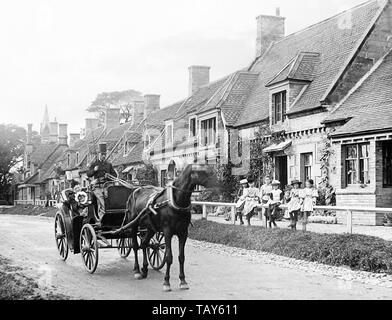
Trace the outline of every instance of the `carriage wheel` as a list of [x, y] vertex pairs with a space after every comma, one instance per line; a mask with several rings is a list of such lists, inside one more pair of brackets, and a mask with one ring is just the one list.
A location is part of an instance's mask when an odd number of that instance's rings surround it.
[[148, 259], [151, 267], [155, 270], [157, 271], [161, 269], [162, 269], [165, 264], [165, 253], [166, 247], [164, 238], [164, 234], [161, 232], [157, 232], [151, 239], [148, 247], [147, 248]]
[[117, 239], [117, 246], [119, 253], [122, 258], [124, 258], [128, 257], [132, 249], [132, 243], [131, 238], [124, 238], [120, 239]]
[[55, 237], [56, 245], [60, 255], [61, 259], [64, 261], [67, 259], [69, 250], [66, 233], [65, 224], [63, 216], [60, 212], [57, 212], [55, 218]]
[[98, 245], [97, 238], [94, 228], [89, 224], [85, 224], [82, 228], [80, 238], [80, 242], [81, 254], [83, 262], [85, 267], [89, 273], [94, 273], [97, 267], [98, 263]]

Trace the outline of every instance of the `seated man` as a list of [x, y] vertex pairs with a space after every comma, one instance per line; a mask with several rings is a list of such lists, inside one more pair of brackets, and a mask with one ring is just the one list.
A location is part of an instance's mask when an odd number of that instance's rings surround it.
[[106, 144], [102, 142], [99, 146], [99, 152], [98, 159], [91, 164], [87, 172], [87, 177], [93, 177], [94, 179], [92, 182], [92, 188], [93, 192], [97, 199], [98, 209], [98, 216], [100, 221], [105, 213], [105, 202], [104, 200], [105, 196], [104, 183], [108, 181], [106, 177], [107, 173], [117, 177], [117, 174], [114, 169], [111, 163], [106, 160]]

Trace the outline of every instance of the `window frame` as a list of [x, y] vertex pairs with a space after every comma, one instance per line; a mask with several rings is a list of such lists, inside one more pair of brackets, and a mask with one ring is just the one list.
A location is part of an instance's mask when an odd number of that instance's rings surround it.
[[[165, 145], [167, 145], [174, 142], [174, 128], [173, 121], [172, 121], [165, 123]], [[168, 130], [169, 126], [171, 129], [171, 133], [172, 134], [168, 135]], [[170, 141], [168, 141], [168, 137], [170, 136]]]
[[[287, 91], [285, 88], [284, 90], [278, 91], [271, 94], [271, 116], [272, 114], [271, 124], [274, 125], [284, 122], [287, 111]], [[279, 101], [279, 108], [277, 108], [277, 101]]]
[[[390, 141], [383, 141], [382, 144], [382, 176], [383, 188], [391, 188], [392, 186], [392, 140], [388, 140]], [[386, 151], [389, 147], [389, 153], [388, 155], [391, 162], [389, 167], [390, 171], [390, 173], [389, 177], [390, 181], [387, 181], [386, 177], [387, 175], [386, 171], [387, 171], [386, 167], [387, 163], [386, 156]]]
[[[217, 141], [217, 118], [218, 117], [215, 116], [200, 120], [200, 145], [203, 147], [207, 147], [216, 145]], [[205, 122], [205, 129], [203, 125]], [[211, 125], [210, 127], [210, 123], [211, 121]]]
[[[189, 138], [197, 138], [198, 133], [197, 116], [193, 116], [189, 117]], [[194, 125], [193, 131], [192, 128], [192, 123], [193, 121]], [[194, 131], [194, 134], [193, 132]]]
[[[300, 163], [301, 165], [300, 170], [301, 180], [305, 182], [308, 179], [312, 179], [312, 171], [314, 163], [314, 159], [313, 152], [305, 152], [300, 154]], [[307, 156], [308, 157], [310, 157], [310, 162], [308, 163], [306, 163]], [[309, 175], [307, 175], [307, 171], [309, 171]]]
[[[344, 145], [344, 157], [343, 161], [344, 175], [345, 187], [352, 187], [362, 185], [371, 185], [371, 180], [369, 176], [369, 171], [370, 155], [369, 151], [370, 143], [356, 143], [352, 144], [348, 144]], [[349, 175], [348, 164], [349, 162], [353, 162], [355, 171], [355, 182], [352, 177], [349, 180], [348, 173]], [[354, 157], [348, 154], [348, 149], [351, 147], [355, 147], [356, 153]], [[365, 157], [362, 153], [362, 146], [366, 146], [367, 155]], [[367, 171], [365, 171], [365, 164], [367, 161]], [[366, 176], [365, 172], [367, 172], [367, 180]]]

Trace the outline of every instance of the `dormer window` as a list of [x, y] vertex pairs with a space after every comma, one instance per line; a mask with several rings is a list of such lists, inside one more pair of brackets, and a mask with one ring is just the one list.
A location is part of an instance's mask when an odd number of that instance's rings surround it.
[[285, 90], [272, 94], [272, 95], [272, 124], [276, 124], [280, 122], [284, 122], [284, 120], [286, 112], [286, 90]]
[[144, 139], [144, 147], [145, 149], [149, 148], [150, 144], [150, 136], [147, 134], [145, 134]]
[[192, 138], [196, 137], [197, 133], [197, 121], [196, 117], [191, 117], [189, 120], [189, 136]]
[[76, 164], [80, 163], [79, 162], [79, 154], [77, 151], [76, 156]]
[[124, 146], [124, 156], [128, 154], [129, 150], [129, 146], [128, 141], [125, 141]]
[[70, 164], [70, 155], [68, 152], [67, 157], [67, 166], [71, 165]]
[[173, 123], [171, 122], [172, 123], [167, 123], [165, 129], [165, 140], [166, 144], [169, 144], [173, 142]]

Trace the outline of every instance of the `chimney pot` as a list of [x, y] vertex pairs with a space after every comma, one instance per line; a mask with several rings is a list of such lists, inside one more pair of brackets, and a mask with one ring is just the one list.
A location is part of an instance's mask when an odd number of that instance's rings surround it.
[[49, 123], [49, 142], [56, 143], [58, 142], [58, 137], [59, 131], [58, 133], [59, 128], [58, 127], [58, 122], [56, 121], [54, 121]]
[[276, 16], [279, 17], [280, 15], [280, 7], [277, 7], [276, 10]]
[[86, 118], [85, 121], [85, 132], [84, 136], [86, 137], [94, 130], [98, 128], [99, 124], [99, 119], [93, 118]]
[[109, 130], [120, 125], [120, 108], [110, 108], [105, 110], [105, 129], [108, 130]]
[[284, 38], [285, 30], [285, 18], [280, 16], [280, 9], [277, 9], [276, 16], [265, 15], [261, 15], [256, 18], [257, 22], [256, 39], [256, 58], [260, 56], [265, 53], [265, 52], [272, 43], [280, 40]]
[[145, 95], [144, 96], [144, 118], [147, 118], [151, 113], [156, 111], [160, 109], [160, 95], [156, 94], [147, 94]]
[[25, 144], [30, 145], [32, 142], [32, 128], [33, 124], [30, 123], [26, 126], [28, 126], [27, 135], [27, 143]]
[[80, 140], [80, 133], [70, 133], [70, 141], [69, 145], [70, 147], [74, 147], [77, 141]]
[[208, 66], [203, 66], [193, 65], [188, 68], [189, 72], [189, 96], [190, 96], [202, 86], [209, 84], [210, 71], [210, 67]]
[[68, 125], [64, 123], [60, 123], [62, 124], [59, 124], [59, 129], [58, 144], [61, 145], [67, 145], [67, 141], [68, 137], [67, 132], [67, 127]]

